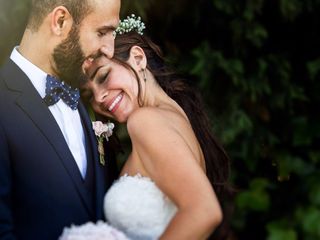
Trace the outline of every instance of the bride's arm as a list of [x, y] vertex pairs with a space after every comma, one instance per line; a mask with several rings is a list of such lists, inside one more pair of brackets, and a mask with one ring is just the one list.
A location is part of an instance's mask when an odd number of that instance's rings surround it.
[[128, 122], [128, 131], [132, 141], [133, 147], [138, 154], [146, 170], [150, 176], [158, 186], [178, 207], [178, 211], [161, 237], [161, 239], [187, 240], [206, 239], [210, 234], [220, 223], [222, 219], [222, 213], [220, 205], [208, 179], [199, 164], [199, 160], [197, 160], [184, 140], [181, 136], [172, 126], [165, 117], [156, 111], [148, 109], [142, 109], [131, 116]]

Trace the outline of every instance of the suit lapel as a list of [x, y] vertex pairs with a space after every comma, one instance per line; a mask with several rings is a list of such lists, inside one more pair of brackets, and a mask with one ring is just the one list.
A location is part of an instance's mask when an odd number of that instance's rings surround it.
[[[99, 159], [98, 149], [97, 147], [98, 145], [96, 137], [92, 128], [92, 123], [88, 114], [84, 106], [80, 101], [78, 106], [79, 112], [83, 121], [83, 124], [87, 133], [88, 139], [92, 154], [94, 173], [95, 178], [94, 181], [96, 198], [95, 196], [96, 215], [97, 219], [99, 219], [103, 218], [103, 200], [106, 189], [106, 182], [104, 174], [104, 167], [100, 164]], [[107, 159], [106, 162], [108, 162]]]
[[81, 199], [89, 213], [92, 217], [94, 215], [90, 203], [86, 190], [83, 185], [81, 174], [59, 127], [50, 111], [26, 75], [10, 60], [3, 68], [5, 79], [4, 79], [9, 89], [20, 92], [20, 96], [16, 99], [16, 103], [34, 123], [35, 125], [42, 133], [46, 138], [48, 142], [54, 149], [69, 175]]

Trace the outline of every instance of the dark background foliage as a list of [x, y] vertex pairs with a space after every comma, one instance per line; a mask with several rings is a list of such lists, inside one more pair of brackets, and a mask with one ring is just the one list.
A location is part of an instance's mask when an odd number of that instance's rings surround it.
[[[188, 76], [190, 80], [202, 92], [212, 124], [212, 129], [223, 143], [232, 159], [232, 182], [240, 192], [236, 195], [234, 212], [231, 222], [232, 229], [228, 239], [309, 240], [320, 239], [320, 119], [318, 105], [320, 101], [320, 0], [199, 0], [195, 1], [181, 0], [170, 1], [140, 0], [122, 0], [122, 17], [132, 13], [142, 16], [147, 26], [146, 32], [162, 47], [169, 61], [182, 73]], [[0, 25], [1, 29], [0, 48], [0, 64], [9, 55], [12, 47], [18, 43], [25, 25], [29, 3], [25, 0], [0, 1]]]

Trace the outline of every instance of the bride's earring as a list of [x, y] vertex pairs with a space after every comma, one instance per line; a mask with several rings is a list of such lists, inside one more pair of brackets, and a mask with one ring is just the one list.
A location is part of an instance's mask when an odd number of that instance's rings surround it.
[[146, 101], [146, 93], [147, 89], [146, 86], [147, 75], [146, 77], [147, 73], [146, 75], [146, 69], [141, 70], [143, 71], [143, 74], [144, 84], [145, 82], [144, 86], [143, 97], [143, 101], [142, 105], [143, 107]]
[[146, 83], [146, 69], [143, 69], [143, 74], [144, 80]]

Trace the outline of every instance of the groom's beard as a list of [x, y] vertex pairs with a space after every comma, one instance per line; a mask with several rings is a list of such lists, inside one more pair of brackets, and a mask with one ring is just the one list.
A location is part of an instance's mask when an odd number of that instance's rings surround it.
[[73, 25], [68, 37], [63, 42], [56, 46], [52, 55], [53, 59], [55, 63], [55, 71], [58, 77], [63, 81], [64, 81], [70, 85], [75, 88], [79, 88], [80, 82], [82, 82], [87, 78], [82, 71], [82, 65], [85, 60], [85, 57], [80, 44], [79, 39], [79, 33], [78, 28]]

